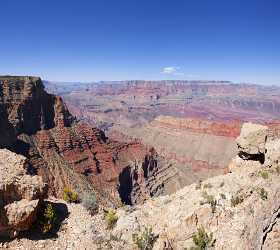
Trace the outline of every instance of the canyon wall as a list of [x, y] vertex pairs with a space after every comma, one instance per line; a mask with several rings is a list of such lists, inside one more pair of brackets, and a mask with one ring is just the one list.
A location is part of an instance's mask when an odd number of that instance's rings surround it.
[[[79, 193], [94, 192], [99, 200], [113, 206], [120, 205], [124, 198], [120, 196], [119, 190], [123, 190], [121, 195], [126, 196], [126, 203], [142, 202], [147, 198], [153, 195], [158, 195], [164, 192], [164, 179], [159, 178], [157, 182], [156, 176], [164, 166], [158, 154], [138, 142], [123, 143], [111, 140], [99, 129], [78, 122], [70, 113], [60, 97], [47, 93], [44, 89], [41, 79], [34, 77], [0, 77], [0, 106], [5, 115], [0, 124], [0, 134], [5, 134], [7, 126], [12, 136], [1, 138], [1, 146], [9, 149], [28, 158], [34, 172], [42, 176], [44, 181], [49, 184], [49, 195], [62, 196], [63, 188], [67, 186]], [[132, 190], [124, 190], [123, 173], [127, 168], [131, 168], [131, 180]]]
[[[174, 171], [177, 176], [171, 186], [165, 186], [170, 191], [175, 191], [200, 179], [202, 180], [210, 177], [228, 172], [227, 166], [234, 155], [236, 155], [237, 149], [235, 139], [239, 133], [241, 124], [237, 122], [229, 123], [221, 123], [195, 119], [188, 119], [160, 116], [150, 123], [141, 127], [136, 127], [126, 128], [120, 126], [110, 131], [109, 135], [114, 138], [130, 141], [137, 140], [146, 145], [154, 147], [158, 153], [168, 161], [173, 163]], [[219, 152], [223, 147], [223, 153]]]
[[[210, 178], [205, 181], [188, 186], [171, 195], [161, 197], [151, 200], [131, 211], [124, 209], [118, 210], [119, 219], [113, 233], [120, 236], [125, 243], [126, 249], [134, 249], [133, 234], [140, 235], [146, 228], [150, 228], [152, 234], [155, 238], [152, 249], [189, 249], [196, 246], [192, 236], [197, 235], [198, 230], [204, 229], [204, 243], [206, 249], [261, 249], [272, 250], [280, 248], [279, 235], [280, 198], [279, 167], [279, 126], [272, 130], [265, 126], [250, 123], [244, 125], [240, 136], [237, 140], [238, 152], [230, 164], [230, 173]], [[265, 161], [258, 161], [262, 156]]]

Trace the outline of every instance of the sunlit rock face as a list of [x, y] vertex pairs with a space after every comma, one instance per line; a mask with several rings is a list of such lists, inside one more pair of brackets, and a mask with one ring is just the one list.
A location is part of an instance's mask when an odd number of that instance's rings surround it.
[[[164, 177], [159, 181], [154, 181], [159, 170], [165, 167], [165, 163], [147, 147], [136, 141], [127, 143], [115, 141], [105, 136], [102, 130], [77, 121], [70, 113], [61, 98], [46, 92], [40, 78], [34, 77], [0, 77], [0, 107], [4, 115], [0, 122], [0, 134], [8, 135], [0, 138], [0, 146], [7, 147], [11, 150], [28, 158], [35, 172], [42, 176], [44, 181], [49, 184], [49, 194], [60, 197], [62, 196], [64, 187], [68, 186], [81, 195], [85, 192], [94, 192], [100, 201], [112, 206], [119, 206], [123, 201], [119, 190], [123, 190], [123, 183], [120, 182], [123, 169], [130, 168], [137, 172], [139, 178], [135, 179], [132, 175], [133, 187], [129, 194], [130, 200], [126, 202], [136, 203], [142, 202], [151, 196], [164, 193]], [[155, 161], [156, 165], [149, 176], [145, 176], [146, 167]]]
[[19, 232], [28, 230], [37, 219], [37, 213], [40, 207], [42, 200], [47, 196], [47, 185], [42, 180], [40, 176], [30, 174], [30, 166], [28, 160], [22, 156], [5, 149], [0, 149], [0, 213], [0, 237], [15, 237]]

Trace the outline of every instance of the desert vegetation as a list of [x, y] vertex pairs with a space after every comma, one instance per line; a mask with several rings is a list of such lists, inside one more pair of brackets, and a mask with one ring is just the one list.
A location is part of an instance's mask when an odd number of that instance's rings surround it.
[[214, 240], [213, 235], [212, 233], [208, 234], [204, 228], [205, 227], [199, 227], [197, 233], [192, 237], [194, 245], [194, 246], [189, 249], [192, 250], [206, 250], [211, 248], [214, 247], [215, 243], [215, 238]]
[[132, 235], [134, 244], [136, 244], [139, 250], [152, 250], [153, 248], [154, 243], [156, 239], [156, 237], [152, 231], [152, 228], [150, 227], [145, 227], [143, 231], [138, 233], [139, 234], [134, 234]]
[[73, 191], [68, 187], [65, 187], [63, 191], [63, 198], [66, 202], [73, 203], [77, 203], [79, 202], [79, 198], [77, 193]]

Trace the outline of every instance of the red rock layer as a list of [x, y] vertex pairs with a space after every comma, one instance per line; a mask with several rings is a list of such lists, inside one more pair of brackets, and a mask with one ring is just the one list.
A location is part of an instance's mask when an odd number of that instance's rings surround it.
[[[120, 175], [123, 170], [128, 167], [137, 168], [137, 172], [141, 175], [145, 170], [145, 166], [149, 166], [149, 162], [156, 161], [156, 154], [151, 154], [148, 149], [139, 143], [121, 143], [109, 140], [102, 131], [96, 128], [92, 128], [87, 125], [78, 123], [71, 115], [60, 97], [46, 93], [40, 79], [32, 77], [0, 77], [1, 95], [2, 98], [0, 103], [7, 114], [8, 120], [18, 138], [12, 149], [18, 153], [25, 155], [33, 166], [34, 171], [38, 172], [50, 186], [50, 193], [57, 196], [61, 196], [63, 188], [68, 185], [80, 194], [84, 192], [95, 192], [98, 198], [105, 203], [115, 205], [120, 203], [120, 198], [118, 192], [118, 185], [120, 185]], [[131, 202], [132, 200], [133, 190], [128, 190], [128, 195]], [[139, 180], [131, 180], [135, 186], [139, 184]], [[0, 121], [0, 128], [7, 126]], [[151, 172], [153, 174], [158, 169], [154, 168]], [[150, 193], [148, 188], [145, 195]], [[147, 186], [143, 182], [143, 189]], [[126, 183], [121, 183], [124, 187]], [[148, 181], [148, 175], [145, 179]]]
[[237, 121], [231, 122], [218, 122], [207, 120], [188, 118], [180, 118], [161, 116], [155, 119], [152, 123], [152, 125], [159, 127], [167, 128], [181, 131], [184, 130], [197, 133], [200, 133], [213, 135], [231, 137], [236, 138], [240, 133], [241, 126], [241, 122]]

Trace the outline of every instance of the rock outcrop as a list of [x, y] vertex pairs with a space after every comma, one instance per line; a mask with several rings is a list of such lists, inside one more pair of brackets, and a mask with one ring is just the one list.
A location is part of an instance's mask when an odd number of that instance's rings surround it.
[[47, 185], [43, 183], [42, 178], [36, 175], [30, 175], [30, 166], [26, 158], [20, 155], [13, 153], [3, 148], [0, 152], [0, 237], [14, 237], [19, 233], [17, 232], [28, 230], [36, 219], [38, 210], [43, 199], [46, 198], [47, 192]]
[[239, 156], [244, 159], [253, 159], [257, 157], [260, 157], [264, 159], [259, 159], [260, 161], [264, 161], [265, 148], [265, 144], [267, 140], [268, 132], [268, 127], [256, 124], [245, 123], [241, 132], [241, 134], [237, 139], [237, 143], [239, 150]]
[[[171, 249], [177, 250], [189, 249], [195, 245], [192, 238], [202, 226], [208, 235], [212, 235], [212, 248], [208, 245], [206, 249], [261, 250], [259, 249], [271, 250], [280, 249], [279, 234], [280, 202], [280, 166], [278, 161], [280, 151], [276, 151], [279, 139], [279, 128], [259, 127], [253, 124], [244, 124], [241, 134], [237, 140], [240, 147], [237, 155], [229, 167], [231, 173], [214, 177], [185, 187], [171, 195], [157, 197], [147, 200], [144, 204], [119, 208], [116, 213], [118, 219], [113, 229], [108, 229], [102, 209], [92, 219], [81, 205], [68, 205], [71, 214], [61, 230], [57, 239], [47, 239], [40, 242], [35, 242], [36, 247], [47, 249], [67, 248], [70, 240], [74, 248], [85, 249], [126, 249], [130, 250], [137, 249], [135, 239], [138, 235], [138, 244], [148, 241], [154, 250]], [[28, 239], [21, 239], [6, 244], [7, 249], [13, 249], [20, 246], [26, 249], [34, 249], [34, 243]], [[254, 155], [263, 154], [262, 150], [256, 152], [254, 148], [261, 148], [264, 147], [264, 163], [253, 157], [244, 159], [239, 156], [240, 152], [245, 148]], [[152, 173], [151, 169], [156, 165], [150, 161], [145, 166], [144, 176], [148, 176]], [[264, 132], [268, 136], [262, 146]], [[208, 243], [204, 234], [204, 244]]]
[[[213, 233], [214, 249], [279, 249], [280, 243], [277, 239], [279, 235], [280, 197], [280, 166], [278, 160], [280, 151], [274, 151], [272, 155], [269, 150], [254, 150], [258, 148], [271, 148], [274, 144], [277, 148], [278, 142], [277, 138], [268, 136], [264, 143], [264, 133], [270, 135], [270, 129], [252, 124], [245, 124], [242, 129], [241, 135], [237, 140], [241, 151], [245, 148], [250, 157], [243, 159], [237, 155], [233, 160], [230, 167], [231, 173], [214, 177], [202, 182], [188, 186], [171, 195], [148, 200], [144, 205], [136, 206], [132, 211], [126, 208], [118, 210], [119, 219], [113, 233], [126, 242], [125, 249], [133, 249], [135, 245], [133, 244], [132, 235], [143, 231], [145, 227], [150, 228], [156, 239], [153, 249], [184, 249], [193, 246], [192, 236], [203, 226], [208, 234]], [[256, 160], [253, 156], [264, 153], [265, 160], [269, 156], [269, 164]], [[170, 245], [173, 248], [165, 248]]]
[[[49, 194], [54, 196], [61, 197], [66, 186], [80, 194], [87, 192], [94, 192], [100, 201], [115, 206], [121, 205], [121, 199], [119, 193], [120, 179], [123, 169], [136, 166], [140, 176], [144, 170], [143, 165], [147, 158], [152, 162], [157, 161], [157, 166], [153, 170], [153, 175], [142, 179], [146, 181], [133, 180], [134, 185], [131, 191], [136, 197], [133, 201], [143, 200], [158, 192], [154, 192], [153, 189], [160, 189], [164, 191], [163, 180], [155, 181], [156, 175], [162, 167], [156, 155], [151, 156], [148, 148], [138, 142], [122, 143], [111, 140], [105, 136], [104, 132], [97, 128], [92, 128], [85, 124], [79, 123], [70, 113], [60, 97], [47, 93], [44, 89], [41, 79], [36, 77], [0, 77], [0, 109], [4, 115], [0, 122], [0, 135], [5, 134], [0, 140], [0, 147], [7, 147], [11, 150], [28, 158], [35, 172], [42, 176], [44, 181], [49, 184]], [[148, 185], [149, 179], [153, 180], [153, 185]], [[13, 135], [9, 137], [7, 131]], [[140, 193], [139, 184], [142, 188]]]

